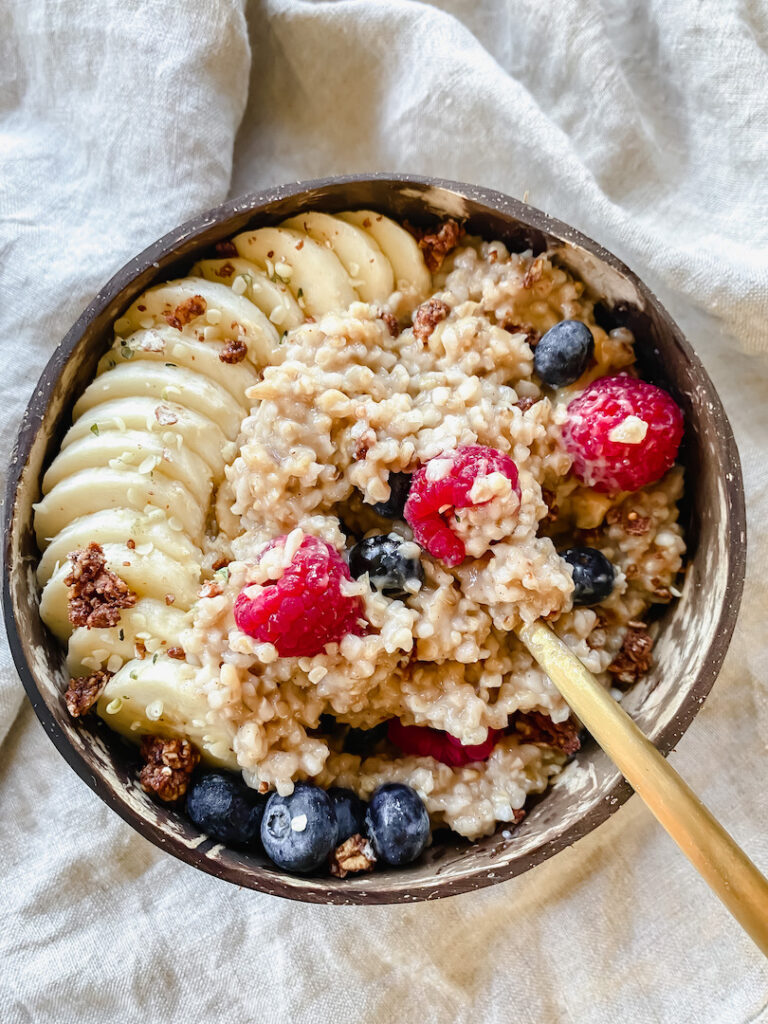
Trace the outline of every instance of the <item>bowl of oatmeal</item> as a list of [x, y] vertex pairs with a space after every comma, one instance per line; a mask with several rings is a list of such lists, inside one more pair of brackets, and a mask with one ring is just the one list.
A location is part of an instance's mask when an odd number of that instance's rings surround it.
[[514, 635], [516, 625], [544, 616], [666, 754], [684, 732], [716, 678], [735, 620], [744, 572], [744, 511], [738, 455], [718, 397], [694, 353], [656, 298], [617, 258], [577, 232], [502, 194], [449, 182], [375, 176], [301, 184], [235, 200], [169, 234], [116, 274], [69, 332], [46, 369], [21, 429], [8, 486], [5, 615], [17, 665], [36, 712], [67, 760], [98, 794], [145, 836], [191, 864], [241, 885], [308, 901], [354, 903], [419, 900], [470, 890], [516, 875], [571, 844], [610, 815], [631, 792]]

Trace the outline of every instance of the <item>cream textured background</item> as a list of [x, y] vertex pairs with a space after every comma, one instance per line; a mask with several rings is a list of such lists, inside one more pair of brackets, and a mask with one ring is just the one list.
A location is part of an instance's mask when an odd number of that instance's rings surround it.
[[[700, 353], [722, 395], [742, 450], [750, 516], [750, 561], [743, 611], [726, 668], [672, 761], [764, 869], [768, 868], [766, 572], [768, 561], [768, 332], [765, 322], [768, 293], [768, 6], [754, 0], [651, 0], [636, 4], [614, 0], [450, 0], [434, 6], [401, 0], [342, 0], [330, 3], [266, 0], [243, 7], [234, 0], [0, 0], [0, 430], [5, 466], [21, 411], [49, 354], [90, 297], [123, 262], [164, 231], [232, 194], [293, 179], [369, 170], [428, 173], [500, 188], [576, 225], [618, 253], [657, 290]], [[134, 1022], [472, 1022], [652, 1022], [744, 1024], [768, 1020], [768, 973], [764, 962], [635, 798], [591, 837], [515, 882], [441, 903], [400, 908], [309, 908], [235, 889], [172, 861], [131, 831], [74, 776], [43, 734], [23, 697], [4, 642], [0, 646], [0, 1011], [2, 1024], [130, 1024]]]

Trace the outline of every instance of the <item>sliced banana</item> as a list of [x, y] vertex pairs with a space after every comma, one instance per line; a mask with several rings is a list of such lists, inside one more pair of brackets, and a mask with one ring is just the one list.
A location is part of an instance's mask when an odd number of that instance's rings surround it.
[[149, 505], [163, 510], [171, 526], [177, 525], [196, 545], [202, 541], [204, 520], [207, 508], [198, 504], [186, 488], [178, 482], [158, 475], [152, 478], [147, 474], [127, 469], [115, 469], [101, 467], [84, 469], [61, 481], [35, 506], [35, 529], [39, 548], [43, 552], [50, 541], [74, 519], [105, 509], [127, 507], [142, 511]]
[[145, 647], [147, 656], [151, 658], [158, 652], [164, 653], [167, 649], [178, 645], [182, 631], [188, 627], [190, 622], [189, 613], [167, 605], [162, 601], [145, 598], [138, 601], [134, 607], [122, 610], [119, 625], [104, 629], [79, 627], [74, 630], [69, 640], [67, 666], [70, 675], [75, 677], [89, 674], [98, 669], [108, 665], [111, 659], [120, 659], [124, 662], [138, 657], [137, 648], [139, 644]]
[[351, 223], [324, 213], [310, 211], [284, 221], [283, 227], [306, 233], [319, 244], [331, 248], [347, 271], [351, 283], [363, 301], [371, 303], [386, 301], [394, 290], [395, 284], [392, 266], [370, 234]]
[[192, 273], [212, 281], [216, 281], [238, 289], [265, 314], [280, 332], [297, 326], [304, 322], [304, 314], [290, 290], [280, 280], [273, 280], [253, 262], [242, 257], [232, 257], [226, 259], [202, 260], [192, 268]]
[[167, 325], [169, 317], [173, 317], [178, 308], [193, 299], [202, 298], [205, 306], [205, 312], [188, 321], [195, 328], [202, 330], [208, 325], [218, 327], [223, 338], [240, 338], [248, 344], [248, 358], [258, 367], [270, 364], [279, 340], [279, 333], [262, 311], [247, 298], [224, 285], [198, 277], [187, 277], [156, 286], [144, 292], [115, 324], [115, 330], [118, 335], [124, 337], [140, 329]]
[[206, 416], [217, 424], [229, 440], [233, 440], [238, 433], [241, 420], [246, 411], [243, 406], [235, 402], [227, 391], [200, 374], [183, 368], [148, 362], [134, 363], [130, 362], [104, 372], [89, 385], [74, 407], [73, 416], [77, 418], [97, 405], [112, 399], [134, 397], [151, 397], [159, 400], [176, 402]]
[[215, 513], [220, 532], [224, 533], [229, 540], [233, 539], [241, 535], [243, 531], [239, 517], [232, 510], [235, 500], [233, 488], [229, 480], [225, 479], [218, 489], [215, 501]]
[[233, 239], [239, 254], [263, 267], [283, 280], [297, 298], [299, 306], [309, 315], [321, 316], [326, 313], [345, 309], [358, 299], [358, 293], [352, 287], [344, 267], [332, 251], [319, 245], [305, 234], [287, 229], [270, 227], [240, 234]]
[[250, 362], [229, 363], [219, 357], [224, 351], [226, 343], [219, 341], [202, 342], [189, 338], [170, 328], [137, 331], [125, 339], [119, 339], [100, 361], [97, 368], [97, 376], [106, 372], [127, 361], [151, 361], [170, 366], [180, 366], [200, 374], [222, 387], [241, 405], [245, 402], [245, 391], [259, 380], [259, 375]]
[[94, 406], [79, 416], [62, 441], [62, 450], [90, 434], [98, 436], [104, 431], [144, 430], [157, 433], [165, 443], [183, 445], [200, 456], [207, 464], [216, 483], [223, 475], [226, 448], [231, 445], [220, 428], [208, 417], [174, 402], [162, 401], [149, 397], [127, 397], [110, 400]]
[[[167, 594], [174, 597], [173, 607], [183, 611], [188, 610], [197, 599], [199, 587], [200, 565], [190, 564], [183, 565], [156, 549], [141, 555], [124, 544], [102, 544], [108, 568], [121, 578], [138, 597], [147, 597], [164, 602]], [[40, 616], [56, 636], [63, 640], [69, 637], [73, 628], [68, 617], [69, 589], [64, 582], [70, 571], [72, 565], [67, 561], [58, 567], [43, 588], [40, 604]]]
[[126, 468], [145, 473], [156, 473], [182, 483], [202, 506], [208, 505], [212, 485], [212, 475], [206, 463], [192, 451], [182, 446], [166, 446], [159, 435], [141, 431], [105, 431], [97, 436], [91, 433], [62, 450], [46, 472], [42, 485], [42, 494], [47, 494], [54, 486], [84, 469], [102, 467], [115, 469]]
[[151, 513], [123, 508], [105, 509], [77, 518], [62, 529], [47, 547], [38, 565], [37, 574], [38, 583], [43, 586], [61, 564], [66, 562], [70, 553], [86, 547], [91, 542], [102, 545], [123, 543], [130, 538], [140, 551], [150, 544], [181, 564], [193, 563], [200, 564], [202, 560], [202, 551], [181, 531], [171, 529], [163, 511], [155, 510]]
[[371, 210], [340, 212], [337, 217], [360, 228], [369, 233], [379, 246], [389, 261], [393, 269], [396, 287], [403, 291], [413, 292], [417, 302], [421, 302], [429, 295], [432, 285], [431, 276], [417, 243], [411, 234], [392, 220]]
[[218, 715], [215, 726], [208, 722], [209, 708], [200, 680], [200, 670], [180, 661], [161, 656], [156, 661], [150, 658], [128, 662], [110, 679], [97, 703], [97, 712], [108, 725], [134, 742], [138, 742], [142, 735], [149, 734], [186, 738], [198, 748], [205, 762], [235, 771], [239, 770], [233, 747], [234, 728]]

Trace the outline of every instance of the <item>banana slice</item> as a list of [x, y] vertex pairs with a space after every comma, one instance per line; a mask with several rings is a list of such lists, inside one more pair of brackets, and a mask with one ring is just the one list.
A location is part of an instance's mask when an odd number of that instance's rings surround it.
[[187, 738], [198, 748], [205, 762], [235, 771], [239, 770], [233, 747], [234, 729], [225, 719], [217, 719], [215, 726], [208, 723], [209, 707], [200, 682], [201, 671], [181, 661], [161, 657], [154, 661], [150, 658], [128, 662], [110, 679], [97, 703], [97, 712], [109, 726], [134, 742], [138, 742], [142, 735], [149, 734]]
[[178, 482], [159, 476], [153, 479], [147, 474], [127, 469], [114, 469], [101, 467], [84, 469], [61, 481], [35, 506], [35, 527], [38, 546], [42, 552], [56, 535], [75, 519], [105, 509], [130, 508], [142, 511], [149, 505], [162, 509], [172, 527], [175, 523], [196, 544], [201, 543], [206, 506], [200, 506], [185, 487]]
[[199, 565], [202, 561], [202, 553], [199, 547], [195, 546], [183, 532], [171, 529], [164, 513], [158, 509], [151, 513], [139, 512], [132, 509], [119, 508], [115, 509], [104, 509], [76, 519], [61, 530], [45, 550], [37, 569], [37, 581], [42, 587], [59, 567], [67, 561], [69, 553], [85, 547], [91, 542], [101, 544], [119, 544], [131, 539], [139, 550], [150, 544], [181, 564], [194, 563]]
[[130, 362], [106, 371], [89, 385], [74, 407], [73, 415], [75, 419], [95, 406], [111, 399], [134, 397], [150, 397], [164, 401], [173, 401], [202, 414], [213, 420], [231, 441], [237, 436], [241, 420], [247, 410], [233, 400], [227, 391], [198, 373], [182, 368], [146, 362], [134, 365]]
[[239, 518], [232, 510], [235, 499], [234, 491], [229, 480], [225, 479], [220, 486], [217, 493], [214, 506], [216, 520], [220, 530], [230, 540], [239, 536], [244, 532]]
[[370, 210], [340, 212], [337, 217], [368, 232], [379, 246], [389, 261], [393, 269], [396, 287], [401, 291], [412, 292], [417, 302], [423, 301], [430, 293], [432, 286], [431, 276], [415, 239], [403, 228], [387, 217]]
[[101, 431], [98, 436], [91, 433], [68, 446], [58, 454], [43, 478], [42, 491], [45, 495], [60, 482], [87, 468], [108, 467], [115, 469], [126, 468], [143, 472], [152, 472], [182, 483], [194, 497], [197, 503], [204, 506], [209, 502], [212, 486], [212, 475], [206, 463], [193, 452], [181, 446], [165, 446], [160, 435], [139, 431]]
[[[174, 596], [173, 607], [183, 611], [187, 611], [198, 598], [200, 566], [192, 563], [181, 565], [157, 549], [142, 555], [124, 545], [107, 543], [102, 546], [108, 567], [120, 577], [138, 597], [148, 597], [165, 603], [166, 595]], [[73, 629], [68, 617], [69, 589], [64, 582], [70, 571], [71, 565], [68, 561], [59, 566], [44, 586], [40, 602], [40, 613], [43, 620], [56, 636], [64, 641], [69, 637]]]
[[69, 639], [67, 666], [70, 675], [74, 677], [88, 674], [107, 665], [111, 658], [119, 658], [124, 662], [137, 658], [137, 644], [144, 645], [149, 658], [159, 651], [163, 653], [170, 647], [178, 646], [181, 633], [190, 625], [190, 613], [168, 606], [164, 602], [145, 598], [138, 601], [134, 607], [122, 610], [119, 625], [111, 628], [100, 629], [76, 628]]
[[220, 358], [226, 343], [218, 341], [200, 342], [189, 338], [170, 328], [137, 331], [126, 339], [120, 339], [99, 362], [97, 369], [98, 376], [128, 361], [152, 361], [169, 366], [180, 366], [200, 374], [222, 387], [241, 405], [246, 404], [245, 395], [246, 389], [259, 380], [259, 376], [249, 361], [230, 363]]
[[370, 234], [350, 223], [328, 214], [311, 211], [286, 220], [281, 226], [308, 234], [318, 244], [331, 248], [347, 271], [351, 283], [363, 301], [373, 303], [386, 301], [395, 289], [394, 277], [392, 266]]
[[209, 281], [201, 277], [187, 277], [156, 286], [143, 293], [115, 323], [115, 330], [118, 335], [124, 337], [142, 328], [165, 326], [179, 311], [179, 307], [193, 299], [202, 299], [205, 311], [185, 322], [184, 314], [179, 322], [185, 327], [187, 322], [200, 331], [209, 325], [217, 328], [223, 338], [240, 338], [248, 344], [248, 359], [258, 367], [270, 364], [280, 337], [277, 330], [260, 309], [248, 299], [222, 284]]
[[273, 280], [254, 263], [241, 257], [232, 257], [226, 259], [202, 260], [193, 267], [191, 272], [208, 280], [221, 282], [232, 288], [243, 288], [242, 293], [265, 314], [280, 332], [297, 326], [304, 322], [304, 314], [289, 289], [282, 282]]
[[160, 402], [150, 397], [126, 397], [112, 400], [96, 405], [79, 416], [62, 441], [62, 450], [89, 434], [100, 435], [102, 431], [144, 430], [157, 433], [165, 443], [183, 445], [200, 456], [211, 471], [215, 483], [223, 477], [225, 450], [231, 444], [217, 425], [206, 416], [173, 402]]
[[319, 245], [305, 234], [287, 229], [270, 227], [240, 234], [233, 241], [240, 255], [255, 262], [283, 280], [297, 298], [299, 305], [308, 315], [319, 316], [348, 308], [358, 297], [342, 264], [331, 250]]

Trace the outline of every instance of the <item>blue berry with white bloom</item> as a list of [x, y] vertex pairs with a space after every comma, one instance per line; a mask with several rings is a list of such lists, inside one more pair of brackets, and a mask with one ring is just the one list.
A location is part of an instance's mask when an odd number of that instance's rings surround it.
[[534, 350], [534, 368], [540, 379], [553, 387], [561, 387], [572, 383], [578, 379], [586, 369], [594, 352], [594, 339], [589, 327], [577, 320], [563, 320], [555, 325], [542, 336]]
[[427, 844], [430, 832], [429, 817], [423, 802], [412, 787], [399, 783], [387, 783], [378, 788], [373, 794], [365, 818], [366, 830], [378, 858], [394, 866], [410, 863], [420, 856]]
[[293, 793], [284, 797], [274, 792], [267, 802], [261, 826], [261, 838], [265, 852], [277, 866], [287, 871], [304, 874], [315, 871], [322, 866], [336, 845], [337, 821], [334, 805], [326, 791], [309, 782], [300, 782], [295, 785]]

